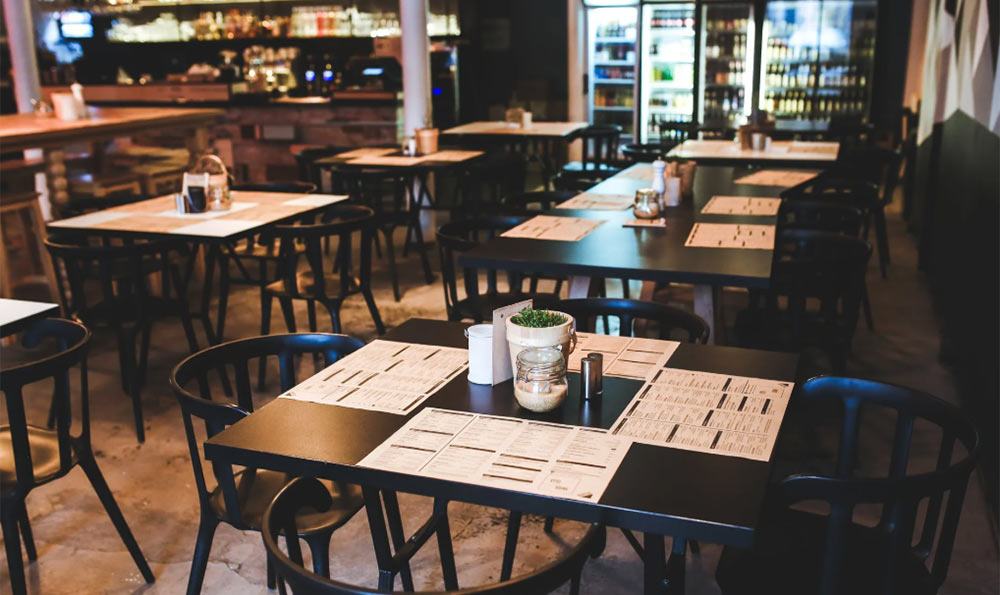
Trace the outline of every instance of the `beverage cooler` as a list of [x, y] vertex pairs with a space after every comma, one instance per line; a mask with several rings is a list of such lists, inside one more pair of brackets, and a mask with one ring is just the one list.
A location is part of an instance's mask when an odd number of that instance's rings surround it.
[[634, 138], [635, 78], [638, 6], [593, 6], [587, 9], [587, 61], [589, 72], [587, 77], [588, 95], [588, 121], [594, 124], [612, 124], [622, 126], [622, 141], [629, 142]]
[[833, 120], [866, 122], [870, 111], [870, 85], [873, 73], [876, 30], [876, 1], [820, 0], [816, 1], [774, 1], [767, 5], [763, 31], [762, 75], [760, 85], [760, 107], [774, 114], [780, 126], [789, 129], [810, 129], [823, 126]]
[[699, 64], [700, 78], [700, 96], [698, 120], [705, 128], [719, 130], [734, 129], [746, 122], [746, 117], [750, 114], [754, 77], [753, 43], [754, 25], [751, 4], [723, 3], [706, 3], [701, 6], [700, 31], [701, 47]]
[[645, 3], [641, 7], [641, 36], [639, 98], [639, 123], [640, 143], [653, 143], [669, 140], [677, 124], [690, 123], [694, 117], [695, 26], [696, 6], [693, 2]]

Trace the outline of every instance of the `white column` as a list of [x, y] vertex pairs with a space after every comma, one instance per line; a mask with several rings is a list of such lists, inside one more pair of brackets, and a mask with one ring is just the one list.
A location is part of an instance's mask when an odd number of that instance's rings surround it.
[[31, 12], [30, 0], [3, 0], [8, 41], [11, 57], [17, 106], [20, 113], [29, 113], [33, 111], [31, 100], [40, 98], [41, 94], [35, 46], [34, 47], [33, 22]]
[[[581, 0], [566, 0], [567, 8], [567, 53], [568, 57], [567, 70], [568, 74], [567, 85], [568, 95], [567, 100], [569, 121], [586, 121], [585, 104], [584, 75], [586, 65], [585, 56], [586, 50], [585, 43], [586, 29], [584, 8]], [[581, 147], [579, 142], [570, 143], [568, 156], [570, 160], [579, 160], [581, 156]]]
[[416, 129], [432, 123], [430, 77], [429, 41], [427, 27], [428, 0], [400, 0], [400, 14], [402, 38], [401, 42], [402, 58], [403, 86], [404, 136], [413, 136]]

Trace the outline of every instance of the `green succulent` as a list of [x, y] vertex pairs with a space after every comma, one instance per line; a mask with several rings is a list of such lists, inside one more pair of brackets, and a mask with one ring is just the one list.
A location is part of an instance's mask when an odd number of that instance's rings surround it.
[[565, 316], [544, 310], [539, 310], [528, 307], [523, 309], [511, 318], [512, 322], [519, 326], [531, 328], [545, 328], [557, 326], [563, 324], [568, 320]]

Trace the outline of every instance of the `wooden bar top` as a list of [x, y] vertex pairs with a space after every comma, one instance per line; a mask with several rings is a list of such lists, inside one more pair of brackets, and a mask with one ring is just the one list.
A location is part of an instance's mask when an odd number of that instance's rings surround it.
[[75, 142], [106, 139], [148, 129], [182, 127], [199, 127], [211, 124], [223, 115], [222, 110], [197, 108], [159, 108], [107, 107], [103, 108], [89, 107], [90, 118], [70, 121], [60, 120], [53, 115], [17, 114], [0, 116], [0, 143], [6, 151], [58, 146]]

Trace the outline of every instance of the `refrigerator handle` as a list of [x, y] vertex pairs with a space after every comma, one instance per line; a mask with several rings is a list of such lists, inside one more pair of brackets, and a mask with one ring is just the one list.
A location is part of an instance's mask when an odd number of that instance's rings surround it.
[[582, 92], [585, 97], [588, 94], [589, 88], [589, 73], [584, 72], [582, 79], [583, 85]]

